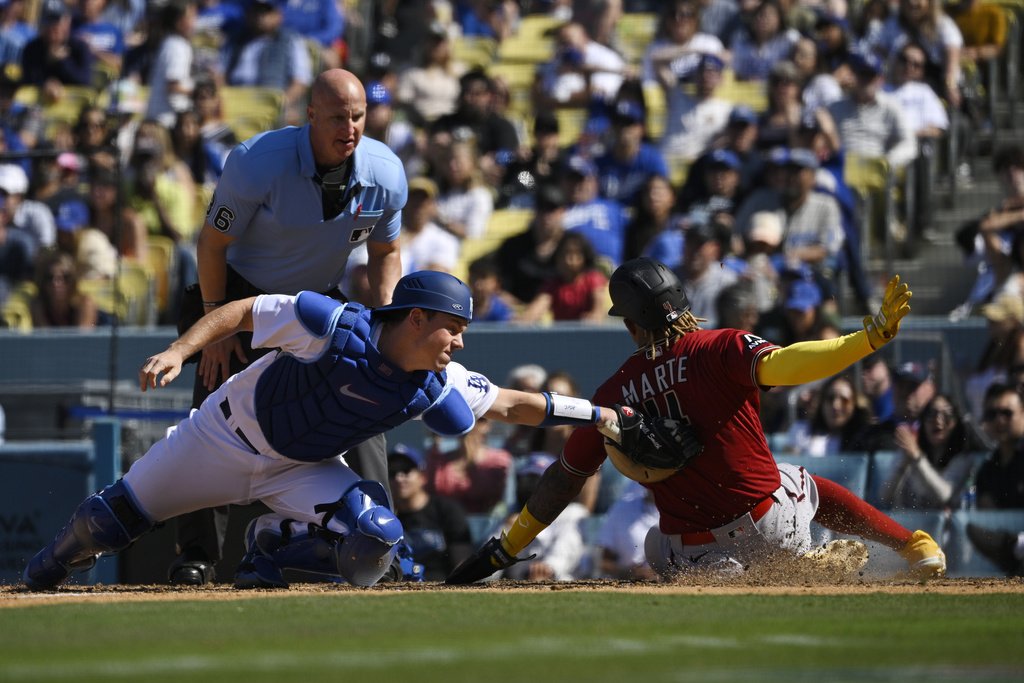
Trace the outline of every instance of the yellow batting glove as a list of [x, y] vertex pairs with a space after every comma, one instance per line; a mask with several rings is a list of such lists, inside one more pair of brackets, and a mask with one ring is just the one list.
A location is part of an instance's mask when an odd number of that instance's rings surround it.
[[868, 316], [863, 319], [864, 327], [870, 344], [873, 350], [877, 350], [893, 339], [898, 332], [901, 320], [911, 310], [908, 301], [913, 296], [906, 283], [900, 283], [900, 279], [897, 274], [891, 280], [887, 286], [880, 310], [873, 316]]

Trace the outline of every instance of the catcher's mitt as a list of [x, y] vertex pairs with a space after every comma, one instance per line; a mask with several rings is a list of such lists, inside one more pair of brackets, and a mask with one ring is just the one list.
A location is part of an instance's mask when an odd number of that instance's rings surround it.
[[606, 450], [615, 467], [629, 478], [645, 483], [659, 481], [681, 470], [703, 451], [703, 447], [698, 440], [695, 427], [688, 422], [662, 417], [648, 419], [629, 407], [616, 404], [610, 407], [617, 413], [618, 420], [614, 422], [608, 421], [598, 424], [598, 429], [605, 437]]

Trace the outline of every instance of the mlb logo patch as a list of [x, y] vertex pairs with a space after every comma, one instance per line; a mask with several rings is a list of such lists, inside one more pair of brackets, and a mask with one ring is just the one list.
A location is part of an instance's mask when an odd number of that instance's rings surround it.
[[728, 532], [727, 535], [730, 539], [734, 539], [744, 534], [744, 527], [740, 526]]
[[368, 238], [369, 235], [373, 228], [371, 227], [369, 228], [361, 228], [353, 230], [350, 236], [349, 243], [357, 243], [363, 241]]

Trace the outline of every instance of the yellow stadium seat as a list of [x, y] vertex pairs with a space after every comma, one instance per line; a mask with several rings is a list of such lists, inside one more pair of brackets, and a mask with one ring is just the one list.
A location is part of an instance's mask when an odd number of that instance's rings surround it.
[[147, 239], [147, 252], [145, 266], [153, 275], [155, 294], [155, 301], [158, 311], [162, 313], [166, 311], [169, 298], [171, 284], [174, 279], [176, 263], [176, 251], [174, 243], [170, 238], [160, 235], [149, 235]]
[[486, 237], [496, 239], [500, 241], [526, 230], [535, 213], [528, 209], [500, 209], [493, 212], [488, 224]]
[[644, 99], [647, 110], [646, 132], [652, 140], [660, 140], [666, 128], [667, 122], [667, 105], [664, 91], [658, 84], [651, 83], [643, 85]]
[[276, 128], [280, 125], [284, 106], [284, 93], [278, 89], [261, 87], [226, 86], [219, 90], [223, 108], [223, 116], [225, 121], [242, 141], [260, 132]]
[[890, 227], [895, 219], [894, 187], [895, 183], [894, 176], [885, 158], [873, 158], [847, 153], [844, 169], [844, 179], [850, 189], [854, 191], [860, 201], [862, 259], [866, 262], [869, 256], [871, 240], [873, 235], [884, 235], [887, 255], [891, 255], [891, 232]]
[[586, 108], [567, 108], [555, 110], [555, 114], [559, 123], [559, 145], [564, 147], [576, 143], [584, 129], [587, 119], [588, 112]]
[[515, 38], [523, 40], [544, 40], [550, 32], [565, 23], [564, 20], [549, 15], [539, 14], [531, 14], [521, 18], [518, 28], [515, 34]]
[[638, 62], [642, 57], [643, 53], [654, 38], [658, 24], [658, 15], [653, 13], [628, 13], [622, 15], [616, 26], [616, 33], [625, 58], [631, 62]]
[[670, 181], [672, 187], [678, 190], [685, 184], [692, 162], [686, 159], [675, 157], [671, 157], [666, 160], [669, 167]]
[[31, 303], [37, 291], [34, 283], [26, 282], [17, 285], [13, 288], [4, 304], [0, 314], [7, 328], [24, 332], [29, 332], [33, 329], [31, 310]]
[[460, 61], [470, 68], [478, 67], [489, 68], [495, 58], [497, 43], [493, 39], [484, 37], [460, 37], [452, 42], [452, 53], [455, 60]]
[[760, 81], [737, 81], [732, 76], [731, 69], [725, 69], [731, 74], [728, 78], [723, 74], [723, 79], [715, 94], [719, 98], [738, 104], [746, 105], [756, 112], [762, 112], [767, 109], [768, 99], [766, 82]]
[[120, 265], [116, 280], [91, 280], [78, 282], [80, 291], [88, 294], [95, 300], [100, 311], [116, 316], [124, 325], [146, 325], [156, 321], [156, 313], [153, 277], [147, 267], [139, 263], [123, 260]]

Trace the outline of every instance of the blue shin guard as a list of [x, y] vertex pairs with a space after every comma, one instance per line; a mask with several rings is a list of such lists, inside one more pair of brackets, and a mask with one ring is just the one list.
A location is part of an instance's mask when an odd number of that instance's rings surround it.
[[75, 569], [88, 569], [100, 554], [125, 549], [134, 540], [155, 526], [140, 509], [127, 486], [121, 480], [82, 502], [66, 525], [57, 533], [56, 537], [29, 562], [24, 574], [25, 584], [32, 590], [52, 589], [67, 579]]

